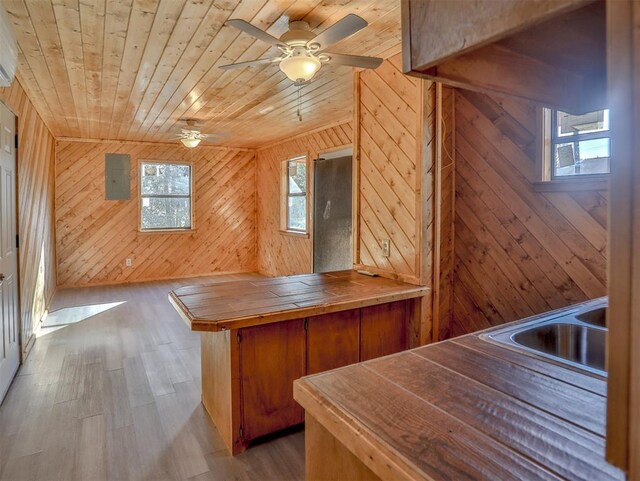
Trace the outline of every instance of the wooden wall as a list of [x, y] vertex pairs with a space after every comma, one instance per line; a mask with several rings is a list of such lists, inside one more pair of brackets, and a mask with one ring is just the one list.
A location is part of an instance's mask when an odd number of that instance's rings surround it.
[[[356, 267], [408, 282], [428, 286], [429, 290], [420, 302], [412, 321], [411, 345], [426, 344], [437, 337], [439, 319], [443, 318], [446, 325], [452, 316], [453, 249], [454, 167], [455, 148], [454, 143], [454, 90], [437, 83], [407, 76], [402, 73], [401, 56], [397, 55], [387, 60], [377, 69], [357, 72], [355, 76], [354, 133], [358, 196], [356, 200], [357, 222], [355, 233]], [[382, 255], [381, 242], [385, 239], [392, 241], [389, 258]]]
[[[202, 146], [190, 151], [177, 145], [144, 143], [104, 143], [57, 141], [56, 146], [56, 235], [58, 262], [58, 284], [63, 286], [129, 282], [167, 278], [173, 278], [227, 272], [256, 271], [256, 181], [255, 156], [253, 151]], [[194, 168], [195, 231], [175, 233], [143, 233], [138, 231], [139, 216], [138, 191], [138, 160], [190, 161]], [[104, 189], [104, 153], [126, 153], [131, 155], [131, 199], [127, 201], [106, 201]], [[126, 257], [133, 258], [133, 267], [125, 267]]]
[[[401, 70], [401, 57], [397, 55], [387, 60], [377, 69], [355, 73], [354, 125], [355, 167], [358, 194], [356, 200], [357, 223], [355, 230], [355, 266], [384, 276], [430, 287], [428, 294], [423, 297], [412, 321], [411, 345], [423, 344], [431, 341], [442, 310], [445, 317], [452, 315], [451, 297], [445, 294], [452, 289], [444, 289], [444, 297], [440, 297], [440, 284], [450, 285], [452, 281], [453, 259], [453, 217], [454, 97], [453, 90], [436, 83], [404, 75]], [[381, 241], [389, 238], [391, 246], [389, 257], [382, 256]]]
[[456, 96], [455, 242], [454, 313], [450, 326], [442, 326], [444, 337], [474, 331], [606, 294], [608, 191], [537, 192], [532, 183], [537, 136], [535, 108], [519, 101], [498, 99], [467, 91], [458, 90]]
[[56, 275], [54, 229], [54, 138], [27, 96], [20, 83], [16, 79], [10, 88], [0, 89], [0, 98], [18, 117], [19, 148], [18, 153], [18, 209], [19, 223], [18, 230], [21, 242], [19, 254], [20, 284], [20, 303], [22, 327], [22, 348], [25, 353], [32, 345], [34, 332], [45, 313], [56, 286]]
[[[430, 169], [423, 172], [420, 160], [422, 151], [423, 103], [427, 104], [425, 118], [436, 108], [428, 93], [423, 97], [424, 81], [401, 74], [401, 56], [395, 56], [376, 69], [357, 72], [355, 82], [356, 168], [357, 184], [359, 193], [356, 204], [357, 214], [357, 224], [354, 230], [356, 241], [355, 264], [389, 277], [397, 277], [419, 284], [421, 258], [419, 254], [422, 216], [421, 203], [422, 175], [431, 179]], [[391, 243], [389, 258], [382, 256], [381, 243], [382, 239], [389, 239]], [[429, 81], [427, 89], [432, 88], [436, 85]], [[433, 195], [431, 190], [424, 195]]]
[[438, 134], [443, 140], [441, 146], [437, 149], [434, 185], [433, 220], [434, 240], [433, 244], [434, 268], [434, 286], [433, 290], [434, 302], [433, 311], [434, 327], [434, 340], [442, 338], [453, 319], [453, 288], [455, 257], [455, 150], [455, 90], [451, 88], [443, 88], [441, 99], [442, 105], [440, 123], [437, 127]]
[[[258, 271], [266, 275], [286, 275], [312, 272], [312, 243], [310, 235], [302, 235], [280, 232], [280, 203], [281, 161], [305, 154], [310, 161], [318, 157], [320, 153], [351, 145], [352, 139], [352, 124], [347, 122], [303, 135], [297, 136], [289, 140], [257, 150], [257, 161], [258, 228]], [[310, 187], [312, 184], [312, 169], [310, 169]], [[310, 196], [308, 205], [312, 206], [312, 197]]]

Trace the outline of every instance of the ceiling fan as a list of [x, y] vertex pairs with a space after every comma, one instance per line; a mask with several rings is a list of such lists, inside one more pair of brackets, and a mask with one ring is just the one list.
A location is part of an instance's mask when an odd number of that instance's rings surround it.
[[215, 142], [223, 140], [229, 137], [228, 134], [208, 134], [202, 133], [195, 120], [191, 119], [186, 119], [186, 127], [182, 127], [180, 133], [176, 138], [180, 140], [184, 146], [190, 149], [197, 147], [203, 139], [211, 142]]
[[372, 57], [330, 53], [325, 51], [336, 43], [354, 34], [369, 25], [364, 19], [354, 14], [349, 14], [318, 35], [311, 31], [308, 23], [303, 21], [294, 21], [289, 23], [289, 30], [282, 35], [279, 39], [241, 19], [230, 19], [226, 23], [258, 39], [275, 46], [282, 52], [282, 56], [273, 58], [267, 58], [221, 66], [222, 69], [231, 69], [263, 64], [277, 63], [281, 71], [291, 80], [298, 84], [302, 84], [311, 80], [320, 69], [324, 63], [330, 63], [368, 69], [376, 69], [384, 59]]

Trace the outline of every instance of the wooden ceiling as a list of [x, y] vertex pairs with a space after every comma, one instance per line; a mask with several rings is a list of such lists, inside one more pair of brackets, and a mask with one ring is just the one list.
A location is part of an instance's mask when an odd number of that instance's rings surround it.
[[14, 23], [20, 52], [18, 77], [56, 137], [171, 142], [186, 117], [199, 120], [203, 132], [227, 133], [231, 136], [221, 145], [257, 147], [306, 131], [350, 118], [352, 109], [352, 68], [325, 65], [310, 84], [301, 89], [303, 121], [297, 119], [298, 90], [275, 65], [271, 65], [227, 71], [219, 69], [220, 65], [277, 54], [277, 50], [223, 23], [230, 18], [242, 18], [278, 37], [286, 31], [289, 20], [305, 20], [318, 33], [349, 13], [357, 13], [369, 22], [370, 26], [331, 48], [333, 52], [388, 57], [400, 51], [400, 9], [398, 0], [50, 0], [1, 0]]

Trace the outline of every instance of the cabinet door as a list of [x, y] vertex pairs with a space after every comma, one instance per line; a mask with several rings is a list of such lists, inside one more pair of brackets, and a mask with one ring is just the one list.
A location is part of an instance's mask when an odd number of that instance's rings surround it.
[[243, 437], [246, 441], [304, 422], [304, 409], [293, 400], [293, 381], [305, 375], [305, 341], [304, 320], [294, 320], [241, 329], [239, 350], [240, 356]]
[[408, 349], [408, 317], [406, 300], [363, 308], [361, 308], [361, 335], [360, 360], [364, 361]]
[[358, 309], [351, 310], [311, 317], [308, 319], [307, 332], [307, 374], [313, 374], [355, 363], [359, 361], [359, 330], [360, 314]]

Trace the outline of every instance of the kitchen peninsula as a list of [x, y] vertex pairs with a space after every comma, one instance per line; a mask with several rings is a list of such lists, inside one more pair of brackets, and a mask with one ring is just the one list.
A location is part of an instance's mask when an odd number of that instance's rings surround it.
[[201, 331], [202, 379], [202, 401], [230, 451], [235, 454], [243, 451], [251, 440], [304, 422], [304, 410], [293, 400], [293, 381], [307, 374], [312, 374], [401, 351], [409, 347], [412, 322], [416, 315], [415, 300], [424, 295], [428, 288], [379, 277], [371, 277], [351, 270], [330, 273], [301, 275], [226, 282], [213, 285], [184, 287], [171, 292], [168, 298], [192, 330]]
[[544, 480], [621, 481], [625, 479], [622, 471], [605, 462], [606, 377], [581, 369], [569, 368], [564, 364], [488, 341], [487, 334], [528, 324], [549, 322], [545, 314], [480, 333], [476, 333], [297, 380], [294, 384], [295, 399], [306, 409], [306, 481], [373, 480]]

